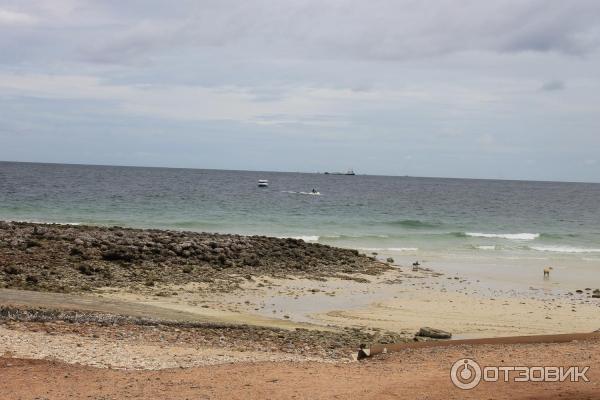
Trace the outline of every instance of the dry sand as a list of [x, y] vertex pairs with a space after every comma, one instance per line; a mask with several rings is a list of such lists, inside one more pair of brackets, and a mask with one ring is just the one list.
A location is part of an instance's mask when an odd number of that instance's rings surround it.
[[78, 364], [96, 367], [135, 370], [154, 370], [174, 368], [184, 368], [238, 362], [279, 361], [316, 361], [323, 362], [323, 358], [275, 352], [255, 351], [244, 351], [208, 346], [199, 344], [195, 346], [183, 343], [151, 343], [131, 338], [117, 340], [101, 337], [87, 337], [75, 334], [51, 334], [41, 331], [33, 332], [20, 329], [7, 329], [0, 326], [0, 354], [9, 354], [15, 358], [56, 360], [72, 364]]
[[[381, 358], [346, 364], [300, 363], [278, 362], [230, 364], [209, 367], [153, 371], [121, 371], [80, 366], [48, 361], [34, 361], [0, 357], [0, 392], [6, 399], [68, 399], [72, 398], [111, 399], [377, 399], [562, 399], [600, 399], [600, 341], [592, 340], [553, 344], [463, 346], [407, 350]], [[449, 378], [450, 367], [455, 361], [465, 357], [475, 358], [481, 365], [518, 366], [544, 365], [549, 366], [591, 366], [587, 376], [591, 382], [565, 383], [538, 382], [534, 383], [481, 382], [475, 389], [466, 391], [455, 388]]]

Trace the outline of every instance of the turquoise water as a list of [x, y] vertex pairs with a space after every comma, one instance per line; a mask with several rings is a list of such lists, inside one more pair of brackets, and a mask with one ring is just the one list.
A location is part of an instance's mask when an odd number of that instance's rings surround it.
[[[554, 256], [600, 261], [600, 184], [476, 180], [373, 176], [349, 176], [289, 173], [38, 164], [0, 162], [0, 219], [159, 228], [297, 237], [307, 240], [374, 251], [418, 254], [455, 254], [491, 257], [501, 255], [509, 257]], [[257, 188], [258, 179], [269, 179], [269, 188]], [[301, 194], [314, 188], [321, 192], [320, 196]]]

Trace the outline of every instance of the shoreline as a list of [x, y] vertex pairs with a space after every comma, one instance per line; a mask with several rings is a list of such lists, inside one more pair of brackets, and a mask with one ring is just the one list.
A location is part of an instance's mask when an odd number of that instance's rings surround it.
[[[550, 350], [564, 364], [576, 362], [577, 357], [599, 349], [600, 341], [579, 339], [565, 343], [502, 344], [498, 336], [550, 335], [597, 331], [600, 300], [591, 297], [593, 289], [570, 293], [540, 279], [540, 286], [501, 284], [474, 274], [451, 272], [430, 260], [416, 269], [410, 267], [409, 258], [386, 262], [387, 254], [367, 255], [348, 249], [342, 249], [290, 239], [132, 229], [22, 223], [0, 223], [0, 303], [0, 369], [8, 374], [39, 367], [39, 393], [52, 393], [52, 374], [76, 376], [74, 368], [81, 372], [81, 385], [73, 392], [55, 391], [55, 399], [95, 387], [100, 396], [111, 392], [112, 388], [92, 386], [94, 381], [109, 376], [128, 386], [146, 373], [161, 379], [181, 373], [194, 385], [213, 387], [215, 396], [223, 396], [229, 381], [214, 381], [209, 369], [234, 373], [232, 383], [240, 399], [245, 394], [274, 397], [304, 393], [304, 381], [319, 386], [325, 381], [303, 375], [306, 370], [320, 370], [324, 378], [352, 380], [349, 374], [377, 380], [392, 370], [403, 380], [417, 377], [404, 366], [405, 361], [428, 376], [447, 376], [452, 360], [474, 353], [496, 362], [522, 354], [530, 361]], [[362, 363], [353, 362], [359, 346], [375, 347], [405, 342], [408, 347], [397, 354], [381, 355]], [[425, 325], [451, 332], [456, 341], [443, 348], [431, 349], [430, 339], [415, 336], [416, 331]], [[286, 392], [270, 392], [245, 381], [255, 372], [276, 381], [298, 376], [298, 382], [286, 384]], [[3, 383], [3, 392], [17, 394], [30, 389], [15, 383]], [[446, 398], [462, 394], [445, 385], [440, 389]], [[327, 398], [334, 394], [324, 385], [314, 398]], [[466, 344], [460, 339], [485, 338], [486, 344]], [[261, 252], [264, 259], [246, 264]], [[335, 393], [346, 393], [343, 387], [335, 384]], [[126, 387], [115, 387], [119, 394], [127, 393]], [[515, 394], [528, 386], [515, 387]], [[153, 245], [164, 239], [163, 247]], [[159, 384], [151, 390], [164, 390]]]

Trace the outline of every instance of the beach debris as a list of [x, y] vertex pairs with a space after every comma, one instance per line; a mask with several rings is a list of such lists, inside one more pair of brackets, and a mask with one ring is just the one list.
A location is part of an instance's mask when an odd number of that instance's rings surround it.
[[356, 359], [359, 360], [363, 360], [361, 359], [367, 358], [371, 355], [370, 353], [370, 349], [367, 348], [365, 344], [360, 344], [358, 352]]
[[394, 259], [391, 257], [389, 257], [385, 260], [389, 263], [394, 263]]
[[452, 334], [448, 332], [436, 328], [426, 327], [421, 327], [416, 336], [433, 338], [436, 339], [450, 339], [452, 336]]

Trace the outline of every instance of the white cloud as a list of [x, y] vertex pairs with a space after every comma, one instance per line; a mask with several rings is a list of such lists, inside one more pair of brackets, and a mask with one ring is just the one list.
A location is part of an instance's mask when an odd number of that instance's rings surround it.
[[341, 126], [358, 113], [365, 115], [385, 111], [393, 113], [421, 106], [436, 109], [435, 113], [446, 118], [457, 118], [479, 104], [496, 100], [494, 94], [449, 84], [436, 85], [420, 84], [406, 85], [400, 88], [376, 88], [358, 91], [342, 87], [284, 85], [275, 88], [276, 96], [264, 96], [264, 87], [250, 87], [230, 85], [219, 86], [142, 84], [114, 83], [95, 76], [0, 73], [0, 96], [27, 97], [70, 100], [75, 99], [109, 102], [120, 113], [157, 116], [175, 120], [234, 120], [264, 125], [300, 123], [324, 127]]
[[[326, 124], [332, 122], [317, 116], [334, 109], [337, 100], [347, 98], [348, 90], [330, 90], [307, 88], [289, 89], [285, 96], [269, 101], [256, 101], [250, 88], [236, 87], [211, 87], [174, 85], [170, 86], [158, 85], [128, 85], [107, 83], [96, 77], [84, 76], [55, 76], [39, 74], [0, 74], [0, 96], [25, 96], [49, 99], [78, 99], [110, 102], [121, 112], [129, 114], [148, 115], [177, 120], [235, 120], [262, 124], [288, 122], [296, 122], [305, 118], [315, 123], [321, 120]], [[365, 97], [365, 94], [354, 94], [355, 98]]]
[[14, 26], [31, 25], [36, 23], [38, 19], [30, 15], [25, 13], [8, 10], [0, 8], [0, 27], [5, 26]]

